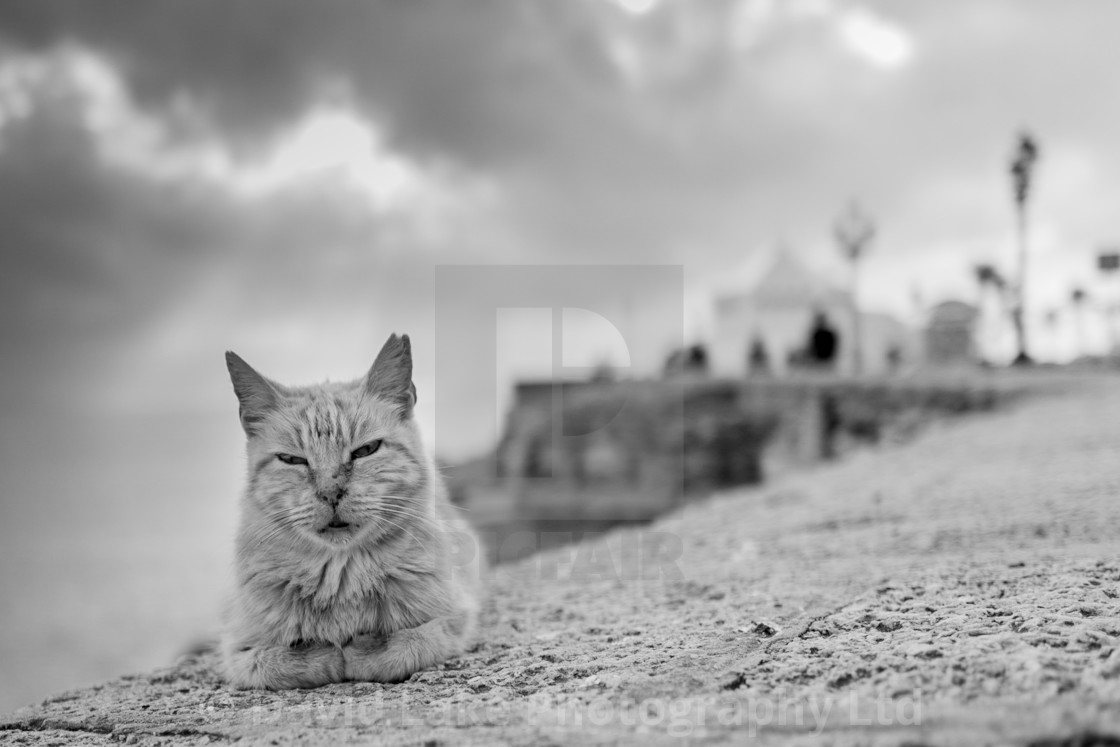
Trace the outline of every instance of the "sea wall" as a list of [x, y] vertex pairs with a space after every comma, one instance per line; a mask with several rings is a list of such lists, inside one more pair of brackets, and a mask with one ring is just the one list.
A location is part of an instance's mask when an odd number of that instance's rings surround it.
[[861, 380], [806, 376], [793, 379], [714, 380], [697, 376], [645, 381], [520, 384], [501, 440], [492, 459], [469, 472], [449, 471], [455, 493], [465, 505], [483, 505], [497, 494], [506, 518], [537, 521], [645, 521], [712, 491], [762, 482], [767, 476], [830, 459], [856, 448], [906, 440], [924, 425], [949, 416], [990, 410], [1011, 397], [1011, 389], [983, 377]]

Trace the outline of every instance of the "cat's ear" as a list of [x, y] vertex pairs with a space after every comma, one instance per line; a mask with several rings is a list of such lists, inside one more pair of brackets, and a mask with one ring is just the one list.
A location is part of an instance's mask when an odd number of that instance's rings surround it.
[[416, 402], [416, 392], [412, 379], [412, 357], [409, 336], [392, 334], [383, 346], [365, 379], [364, 386], [367, 393], [383, 398], [399, 406], [403, 415], [408, 416]]
[[247, 435], [254, 435], [269, 412], [276, 408], [280, 400], [280, 392], [278, 387], [260, 374], [234, 352], [228, 350], [225, 355], [227, 366], [235, 392], [240, 404], [239, 412], [242, 425]]

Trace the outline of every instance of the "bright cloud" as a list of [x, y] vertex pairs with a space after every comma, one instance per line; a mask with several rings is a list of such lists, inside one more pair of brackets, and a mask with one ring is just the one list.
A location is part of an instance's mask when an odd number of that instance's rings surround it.
[[901, 28], [866, 9], [856, 7], [844, 12], [838, 22], [838, 29], [841, 39], [852, 51], [878, 66], [885, 68], [899, 67], [909, 61], [913, 53], [913, 44], [907, 33]]
[[659, 0], [614, 0], [617, 6], [624, 11], [633, 15], [639, 16], [644, 15], [656, 9], [660, 3]]
[[259, 162], [243, 169], [230, 180], [242, 190], [253, 192], [269, 192], [324, 175], [337, 176], [365, 194], [376, 205], [392, 205], [421, 189], [422, 176], [419, 169], [405, 159], [388, 152], [375, 128], [351, 111], [338, 107], [313, 110], [280, 138], [271, 153]]
[[[199, 182], [226, 190], [234, 198], [257, 200], [305, 186], [350, 193], [375, 215], [414, 211], [421, 216], [452, 207], [452, 203], [493, 195], [493, 187], [439, 165], [421, 164], [389, 148], [379, 127], [346, 103], [323, 104], [310, 109], [274, 137], [269, 147], [250, 157], [240, 156], [218, 137], [208, 135], [203, 116], [188, 99], [180, 99], [167, 117], [144, 110], [136, 103], [119, 72], [106, 58], [77, 45], [66, 45], [38, 55], [18, 54], [0, 57], [0, 137], [5, 125], [29, 115], [39, 101], [54, 99], [76, 100], [81, 123], [91, 135], [99, 156], [107, 165], [159, 182]], [[191, 139], [173, 136], [173, 117], [189, 121], [199, 132]]]

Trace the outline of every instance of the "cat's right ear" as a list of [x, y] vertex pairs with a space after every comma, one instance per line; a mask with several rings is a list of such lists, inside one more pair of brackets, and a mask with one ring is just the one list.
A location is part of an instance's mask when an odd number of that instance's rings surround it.
[[404, 416], [409, 416], [416, 402], [416, 391], [412, 379], [412, 356], [409, 335], [392, 334], [382, 348], [364, 381], [364, 388], [368, 393], [382, 398], [396, 405]]
[[251, 436], [257, 433], [267, 414], [276, 407], [280, 399], [280, 393], [275, 385], [260, 374], [234, 352], [228, 350], [225, 355], [227, 366], [235, 392], [240, 404], [239, 412], [242, 426], [247, 435]]

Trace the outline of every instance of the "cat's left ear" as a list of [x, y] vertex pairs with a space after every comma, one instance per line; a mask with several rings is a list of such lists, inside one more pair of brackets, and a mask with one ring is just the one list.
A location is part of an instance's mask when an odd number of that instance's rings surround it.
[[261, 375], [240, 357], [231, 351], [226, 351], [227, 367], [240, 405], [239, 414], [244, 431], [249, 436], [256, 434], [270, 411], [276, 408], [281, 396], [281, 392], [278, 386]]
[[400, 407], [402, 414], [406, 416], [410, 413], [416, 402], [416, 391], [412, 379], [412, 357], [409, 336], [392, 334], [383, 346], [365, 379], [364, 386], [367, 392], [387, 400]]

